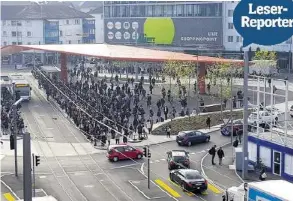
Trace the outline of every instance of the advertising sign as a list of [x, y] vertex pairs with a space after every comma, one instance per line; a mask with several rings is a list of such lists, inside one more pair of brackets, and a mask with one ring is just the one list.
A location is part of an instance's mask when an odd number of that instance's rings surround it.
[[223, 33], [222, 24], [222, 18], [171, 18], [161, 17], [159, 18], [117, 18], [105, 19], [105, 42], [111, 44], [136, 43], [152, 43], [160, 45], [189, 46], [223, 46], [222, 31]]

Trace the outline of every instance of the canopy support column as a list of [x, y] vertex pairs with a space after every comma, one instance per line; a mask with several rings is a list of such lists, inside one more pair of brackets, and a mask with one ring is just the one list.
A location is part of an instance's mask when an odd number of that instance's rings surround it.
[[67, 71], [68, 73], [67, 68], [67, 57], [66, 53], [61, 53], [60, 57], [61, 61], [61, 80], [65, 83], [67, 83], [68, 78]]
[[201, 94], [205, 94], [205, 81], [206, 67], [204, 63], [199, 63], [198, 71], [200, 72], [197, 73], [198, 79], [198, 85], [199, 93]]

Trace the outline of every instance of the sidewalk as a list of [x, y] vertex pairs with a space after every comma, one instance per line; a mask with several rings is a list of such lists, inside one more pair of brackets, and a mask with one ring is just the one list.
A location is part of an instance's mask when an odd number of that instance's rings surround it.
[[[225, 158], [223, 159], [222, 166], [219, 165], [218, 162], [219, 161], [217, 156], [215, 157], [215, 161], [216, 165], [212, 165], [211, 163], [211, 159], [212, 157], [208, 154], [203, 157], [202, 162], [202, 174], [219, 187], [223, 190], [224, 190], [233, 186], [239, 186], [244, 182], [246, 182], [261, 181], [257, 178], [259, 178], [259, 174], [255, 172], [250, 172], [248, 173], [248, 177], [249, 178], [244, 181], [241, 177], [242, 172], [240, 171], [235, 170], [234, 165], [230, 165], [235, 163], [234, 162], [233, 160], [234, 146], [232, 150], [232, 148], [231, 144], [227, 144], [229, 145], [223, 146], [223, 150], [225, 154]], [[269, 180], [282, 179], [282, 178], [267, 172], [266, 174], [267, 174]]]

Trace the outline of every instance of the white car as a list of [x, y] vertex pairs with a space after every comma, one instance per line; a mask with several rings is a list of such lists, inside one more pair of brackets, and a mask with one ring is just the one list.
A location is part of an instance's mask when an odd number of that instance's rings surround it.
[[259, 122], [259, 124], [264, 124], [262, 123], [270, 124], [272, 122], [274, 125], [278, 120], [278, 113], [276, 112], [271, 113], [267, 111], [259, 111], [259, 119], [257, 119], [257, 112], [255, 112], [251, 113], [249, 117], [248, 118], [248, 124], [252, 125], [253, 124], [257, 124], [255, 123]]

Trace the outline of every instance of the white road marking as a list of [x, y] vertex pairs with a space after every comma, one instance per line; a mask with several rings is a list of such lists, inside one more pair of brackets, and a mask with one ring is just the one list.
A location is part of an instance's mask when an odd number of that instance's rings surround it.
[[155, 162], [161, 162], [159, 160], [155, 160]]
[[137, 165], [136, 163], [133, 164], [125, 165], [112, 168], [111, 169], [111, 170], [116, 169], [122, 168], [129, 167]]
[[47, 128], [45, 129], [51, 130], [55, 129], [53, 128]]
[[93, 188], [95, 186], [93, 185], [86, 185], [83, 187], [88, 188]]
[[153, 163], [153, 161], [150, 161], [150, 163]]
[[39, 176], [40, 179], [43, 179], [47, 177], [48, 176]]
[[77, 172], [73, 174], [76, 176], [84, 175], [85, 174], [81, 172]]
[[167, 159], [161, 159], [159, 160], [165, 161]]
[[[141, 168], [140, 169], [143, 175], [144, 175], [144, 164], [146, 163], [142, 163]], [[149, 162], [152, 163], [152, 161]]]
[[193, 152], [194, 153], [189, 153], [192, 155], [196, 154]]

